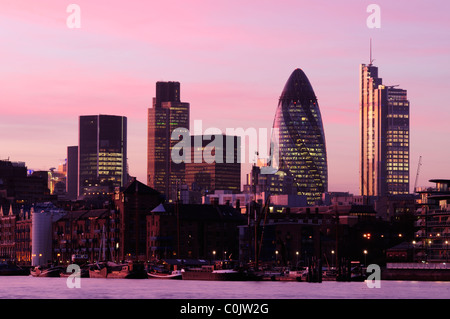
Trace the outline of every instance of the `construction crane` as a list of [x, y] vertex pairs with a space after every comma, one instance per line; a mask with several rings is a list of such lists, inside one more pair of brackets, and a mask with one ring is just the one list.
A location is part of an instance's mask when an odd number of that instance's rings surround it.
[[422, 164], [421, 162], [422, 160], [422, 156], [420, 156], [419, 159], [417, 171], [415, 180], [414, 189], [414, 193], [416, 193], [417, 184], [420, 171], [420, 168]]

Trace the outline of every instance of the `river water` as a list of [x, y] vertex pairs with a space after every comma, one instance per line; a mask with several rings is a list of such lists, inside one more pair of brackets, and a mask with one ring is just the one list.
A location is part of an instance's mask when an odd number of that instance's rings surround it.
[[[0, 280], [0, 299], [446, 299], [450, 298], [450, 282], [394, 281], [381, 281], [380, 288], [369, 288], [366, 282], [343, 282], [325, 281], [321, 283], [268, 281], [254, 282], [194, 281], [151, 279], [114, 279], [80, 278], [79, 287], [69, 288], [67, 284], [67, 278], [47, 278], [27, 276], [10, 277], [2, 276]], [[68, 284], [74, 286], [74, 281]]]

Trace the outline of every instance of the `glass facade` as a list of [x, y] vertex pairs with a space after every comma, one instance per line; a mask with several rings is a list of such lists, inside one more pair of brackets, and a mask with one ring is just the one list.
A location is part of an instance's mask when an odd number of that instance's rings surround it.
[[127, 156], [127, 137], [127, 117], [106, 115], [96, 115], [94, 116], [80, 116], [79, 127], [79, 196], [94, 195], [93, 192], [99, 192], [100, 188], [104, 192], [112, 193], [115, 187], [125, 185], [127, 178], [127, 166], [126, 162]]
[[153, 107], [148, 109], [148, 137], [147, 160], [147, 185], [166, 195], [168, 200], [172, 200], [176, 199], [177, 187], [185, 183], [185, 163], [176, 164], [171, 159], [172, 148], [180, 141], [171, 140], [172, 133], [175, 129], [184, 128], [188, 133], [189, 129], [189, 121], [190, 107], [189, 103], [180, 102], [180, 82], [156, 82], [156, 96], [153, 100]]
[[293, 185], [298, 195], [305, 195], [309, 205], [313, 205], [322, 198], [322, 193], [327, 192], [328, 184], [328, 179], [326, 146], [323, 126], [319, 106], [313, 89], [309, 81], [304, 72], [300, 69], [296, 69], [291, 75], [288, 80], [281, 95], [275, 117], [273, 127], [279, 131], [279, 151], [280, 165], [279, 170], [283, 171], [293, 179]]
[[361, 136], [360, 171], [360, 191], [363, 196], [379, 196], [409, 194], [409, 102], [407, 98], [407, 91], [393, 86], [386, 86], [382, 84], [382, 79], [378, 77], [378, 68], [372, 65], [366, 65], [362, 64], [360, 70], [360, 132]]
[[386, 145], [386, 183], [387, 193], [390, 195], [405, 194], [409, 194], [409, 103], [406, 90], [390, 88], [388, 88], [387, 101], [387, 115]]

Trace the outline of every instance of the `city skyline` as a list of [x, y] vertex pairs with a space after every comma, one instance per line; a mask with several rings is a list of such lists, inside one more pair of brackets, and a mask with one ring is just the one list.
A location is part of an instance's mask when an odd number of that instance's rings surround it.
[[[109, 2], [107, 6], [86, 1], [77, 1], [81, 9], [81, 29], [70, 29], [66, 26], [67, 4], [54, 1], [35, 3], [1, 1], [1, 32], [6, 48], [0, 55], [5, 62], [2, 73], [2, 114], [0, 124], [4, 132], [0, 141], [0, 157], [25, 162], [29, 169], [48, 170], [66, 157], [67, 146], [77, 144], [77, 118], [84, 114], [115, 114], [129, 118], [128, 155], [131, 176], [146, 181], [147, 108], [151, 107], [155, 81], [180, 81], [183, 86], [183, 99], [191, 103], [191, 121], [203, 119], [204, 127], [265, 127], [270, 128], [276, 111], [280, 87], [293, 69], [302, 68], [308, 76], [319, 99], [327, 145], [329, 180], [329, 191], [348, 191], [359, 194], [359, 135], [358, 66], [369, 61], [369, 39], [372, 37], [374, 65], [380, 67], [387, 85], [398, 85], [407, 89], [411, 107], [410, 191], [414, 183], [419, 156], [423, 157], [418, 186], [427, 185], [429, 179], [449, 176], [446, 163], [449, 153], [445, 138], [446, 128], [445, 89], [450, 77], [447, 39], [449, 27], [446, 14], [450, 4], [435, 1], [424, 3], [418, 1], [390, 3], [386, 1], [377, 1], [381, 9], [381, 29], [369, 29], [366, 24], [368, 3], [354, 1], [309, 3], [305, 2], [288, 2], [281, 6], [274, 2], [256, 2], [215, 4], [198, 1], [198, 10], [188, 10], [194, 5], [176, 1], [154, 4], [124, 4]], [[250, 172], [243, 165], [242, 174]]]

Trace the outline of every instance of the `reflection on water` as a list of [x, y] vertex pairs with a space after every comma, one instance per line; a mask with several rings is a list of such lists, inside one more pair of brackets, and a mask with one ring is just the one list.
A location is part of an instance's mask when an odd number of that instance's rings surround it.
[[81, 288], [68, 288], [66, 282], [67, 278], [41, 278], [28, 276], [22, 277], [0, 277], [0, 299], [33, 299], [37, 298], [52, 299], [122, 299], [126, 298], [135, 299], [288, 299], [339, 299], [343, 298], [360, 299], [392, 299], [396, 298], [407, 299], [448, 299], [450, 295], [450, 282], [385, 281], [381, 281], [381, 288], [368, 288], [365, 282], [337, 282], [327, 281], [320, 283], [294, 282], [273, 282], [269, 281], [257, 282], [192, 281], [149, 279], [111, 279], [81, 278]]

